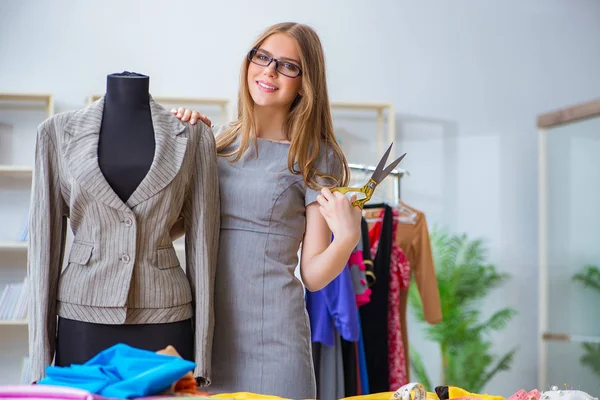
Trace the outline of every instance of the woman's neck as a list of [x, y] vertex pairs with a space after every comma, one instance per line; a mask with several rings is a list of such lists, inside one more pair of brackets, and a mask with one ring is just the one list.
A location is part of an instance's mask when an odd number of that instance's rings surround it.
[[284, 142], [289, 140], [285, 135], [283, 127], [289, 110], [285, 110], [254, 106], [254, 114], [257, 130], [256, 134], [258, 138], [274, 141], [282, 141]]

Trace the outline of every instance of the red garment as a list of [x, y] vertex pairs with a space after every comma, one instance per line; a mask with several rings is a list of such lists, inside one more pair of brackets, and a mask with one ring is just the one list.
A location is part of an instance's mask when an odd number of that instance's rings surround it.
[[[393, 213], [394, 219], [393, 223], [392, 250], [390, 261], [390, 274], [388, 300], [388, 354], [389, 376], [389, 390], [394, 392], [404, 385], [408, 383], [406, 356], [404, 345], [402, 338], [402, 327], [399, 307], [400, 295], [400, 290], [408, 288], [410, 281], [410, 264], [406, 256], [397, 243], [396, 234], [397, 219], [400, 213], [394, 208]], [[370, 232], [373, 245], [371, 250], [372, 254], [376, 254], [377, 249], [379, 242], [379, 237], [381, 224], [376, 224]]]

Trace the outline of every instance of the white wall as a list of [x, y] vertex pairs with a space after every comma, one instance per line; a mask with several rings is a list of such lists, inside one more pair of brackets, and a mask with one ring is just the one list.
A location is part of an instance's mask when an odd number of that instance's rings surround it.
[[[494, 394], [509, 395], [518, 389], [535, 387], [537, 370], [537, 142], [534, 116], [539, 113], [598, 97], [600, 90], [600, 4], [597, 0], [397, 1], [219, 1], [139, 2], [116, 0], [92, 2], [69, 1], [39, 2], [22, 0], [0, 2], [0, 91], [53, 92], [59, 111], [82, 107], [85, 95], [104, 92], [106, 74], [127, 70], [149, 74], [154, 95], [221, 97], [236, 98], [240, 62], [255, 36], [267, 25], [287, 19], [312, 24], [319, 32], [326, 50], [330, 93], [332, 100], [389, 101], [396, 106], [401, 149], [410, 153], [402, 164], [413, 173], [404, 184], [404, 200], [427, 213], [429, 221], [489, 240], [491, 261], [514, 276], [509, 284], [484, 304], [489, 313], [505, 305], [518, 308], [520, 315], [498, 337], [498, 353], [520, 345], [512, 371], [497, 376], [486, 389]], [[430, 353], [430, 375], [440, 376], [435, 350], [422, 341], [418, 327], [411, 324], [411, 342]]]

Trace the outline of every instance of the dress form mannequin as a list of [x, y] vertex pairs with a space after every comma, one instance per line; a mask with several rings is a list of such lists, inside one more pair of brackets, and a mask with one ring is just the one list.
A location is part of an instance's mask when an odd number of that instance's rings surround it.
[[[108, 184], [125, 204], [149, 171], [155, 154], [155, 136], [150, 105], [149, 84], [149, 77], [134, 73], [124, 72], [107, 76], [107, 87], [98, 144], [98, 164]], [[191, 319], [171, 323], [151, 324], [97, 324], [59, 317], [58, 323], [55, 360], [55, 366], [65, 366], [84, 363], [101, 351], [117, 343], [124, 343], [134, 347], [155, 351], [162, 349], [170, 345], [174, 346], [183, 358], [194, 361], [194, 327]]]
[[149, 170], [154, 157], [155, 143], [149, 100], [149, 77], [134, 73], [124, 72], [119, 74], [112, 74], [107, 77], [107, 89], [105, 99], [99, 143], [98, 156], [100, 169], [110, 185], [124, 203], [138, 186]]

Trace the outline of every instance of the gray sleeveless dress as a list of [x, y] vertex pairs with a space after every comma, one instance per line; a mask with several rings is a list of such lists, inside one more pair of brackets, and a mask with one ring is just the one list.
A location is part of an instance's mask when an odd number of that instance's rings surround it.
[[[298, 263], [297, 253], [305, 231], [305, 207], [315, 201], [319, 192], [307, 188], [301, 175], [294, 175], [287, 168], [288, 144], [258, 139], [258, 157], [253, 144], [240, 161], [234, 163], [223, 157], [218, 157], [219, 179], [221, 198], [221, 224], [219, 253], [215, 285], [215, 325], [212, 360], [212, 383], [207, 389], [215, 393], [250, 392], [296, 399], [314, 399], [317, 393], [312, 358], [310, 326], [305, 306], [303, 286], [293, 273]], [[324, 173], [331, 173], [322, 156], [317, 168]], [[225, 127], [214, 127], [216, 135]]]

